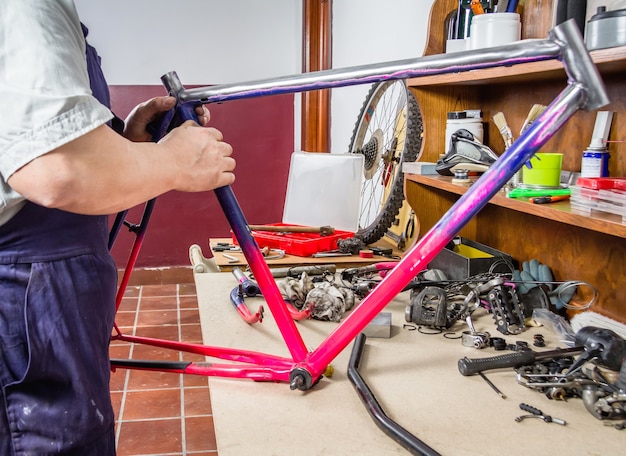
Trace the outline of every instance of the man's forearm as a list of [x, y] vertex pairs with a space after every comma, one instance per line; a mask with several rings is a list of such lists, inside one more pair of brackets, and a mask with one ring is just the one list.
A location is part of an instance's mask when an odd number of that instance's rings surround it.
[[164, 153], [164, 149], [152, 143], [133, 143], [121, 137], [104, 125], [93, 131], [34, 160], [20, 169], [9, 178], [9, 185], [29, 200], [46, 207], [51, 207], [84, 214], [108, 214], [127, 209], [173, 189], [175, 168], [171, 165], [173, 160], [158, 156]]

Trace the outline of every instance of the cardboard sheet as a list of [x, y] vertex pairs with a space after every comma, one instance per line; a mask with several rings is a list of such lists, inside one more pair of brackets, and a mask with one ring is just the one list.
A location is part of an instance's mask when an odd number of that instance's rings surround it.
[[[442, 454], [452, 456], [553, 454], [574, 455], [622, 455], [625, 441], [624, 433], [607, 426], [587, 412], [581, 400], [555, 401], [517, 384], [513, 369], [489, 371], [485, 374], [508, 398], [503, 400], [480, 376], [463, 377], [458, 371], [457, 361], [464, 356], [472, 358], [501, 354], [491, 349], [479, 350], [462, 346], [460, 339], [445, 338], [442, 334], [428, 335], [405, 327], [404, 312], [409, 298], [406, 292], [401, 294], [384, 309], [392, 313], [391, 339], [367, 338], [360, 371], [388, 416]], [[332, 378], [323, 378], [310, 392], [291, 391], [287, 384], [210, 377], [209, 382], [219, 456], [278, 455], [404, 455], [409, 453], [380, 430], [366, 411], [346, 375], [348, 361], [352, 348], [350, 344], [333, 362], [335, 373]], [[268, 310], [261, 324], [247, 325], [239, 316], [229, 301], [229, 292], [237, 284], [231, 273], [195, 273], [204, 344], [243, 348], [285, 356], [289, 353]], [[312, 348], [337, 325], [333, 323], [308, 320], [297, 323], [307, 344]], [[546, 413], [567, 421], [566, 427], [533, 419], [516, 422], [514, 417], [524, 414], [518, 407], [523, 402], [541, 409]], [[561, 346], [548, 328], [531, 328], [519, 336], [503, 336], [510, 344], [520, 339], [532, 342], [533, 334], [540, 333], [545, 336], [548, 350]], [[496, 330], [491, 316], [479, 309], [475, 314], [476, 331], [488, 331], [493, 336], [502, 336]], [[468, 327], [459, 321], [451, 330], [458, 335]], [[262, 298], [255, 298], [248, 303], [253, 309], [262, 302]]]

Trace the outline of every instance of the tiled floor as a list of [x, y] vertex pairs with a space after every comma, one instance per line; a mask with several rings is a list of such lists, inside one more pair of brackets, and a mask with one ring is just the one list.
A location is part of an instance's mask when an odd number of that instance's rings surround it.
[[[116, 415], [116, 433], [118, 456], [140, 455], [144, 456], [217, 455], [217, 451], [207, 377], [130, 369], [117, 369], [111, 376], [111, 395]], [[202, 339], [196, 293], [194, 284], [173, 284], [169, 285], [151, 285], [128, 287], [116, 318], [116, 322], [122, 333], [179, 341], [201, 343]], [[114, 341], [110, 351], [112, 358], [178, 361], [205, 361], [203, 356], [156, 348], [145, 345]]]

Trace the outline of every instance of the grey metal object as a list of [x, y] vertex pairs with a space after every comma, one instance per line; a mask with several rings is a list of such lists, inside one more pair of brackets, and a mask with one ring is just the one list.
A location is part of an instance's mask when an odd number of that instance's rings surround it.
[[180, 93], [180, 101], [200, 101], [208, 103], [261, 96], [300, 92], [379, 82], [386, 80], [395, 80], [468, 71], [476, 69], [512, 65], [531, 61], [552, 60], [561, 53], [561, 44], [551, 39], [544, 40], [527, 40], [504, 46], [461, 53], [432, 55], [418, 58], [307, 73], [289, 76], [246, 82], [187, 89]]
[[595, 15], [590, 18], [586, 25], [585, 38], [586, 46], [588, 50], [602, 49], [626, 45], [626, 9], [611, 11], [600, 11]]
[[333, 88], [363, 84], [369, 84], [386, 80], [396, 80], [470, 71], [480, 69], [506, 66], [553, 59], [560, 57], [569, 76], [574, 80], [584, 84], [588, 96], [583, 108], [587, 110], [593, 110], [605, 105], [608, 101], [600, 75], [588, 54], [575, 21], [570, 20], [555, 27], [550, 33], [548, 39], [536, 39], [524, 40], [503, 46], [457, 53], [426, 56], [419, 58], [321, 71], [254, 81], [187, 89], [183, 89], [179, 79], [175, 72], [168, 73], [161, 78], [165, 86], [174, 89], [170, 92], [176, 95], [180, 102], [193, 102], [212, 103], [238, 99]]

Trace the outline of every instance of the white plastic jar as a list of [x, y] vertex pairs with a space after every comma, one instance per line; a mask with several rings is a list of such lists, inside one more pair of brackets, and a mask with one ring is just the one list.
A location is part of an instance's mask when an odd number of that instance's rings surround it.
[[484, 133], [482, 116], [480, 115], [480, 111], [455, 111], [447, 113], [445, 136], [445, 142], [444, 153], [447, 154], [450, 148], [450, 141], [453, 133], [460, 129], [465, 129], [472, 133], [477, 140], [482, 143]]
[[519, 13], [488, 13], [473, 16], [470, 28], [469, 49], [471, 50], [504, 45], [521, 40], [521, 25]]

